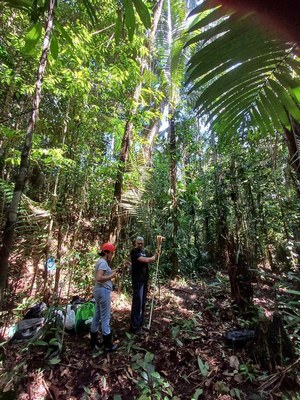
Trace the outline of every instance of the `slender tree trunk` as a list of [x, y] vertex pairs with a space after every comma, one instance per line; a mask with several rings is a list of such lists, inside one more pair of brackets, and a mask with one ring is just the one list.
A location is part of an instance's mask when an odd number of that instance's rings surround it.
[[[133, 122], [133, 118], [136, 114], [142, 87], [142, 79], [136, 87], [133, 94], [134, 104], [133, 108], [130, 111], [125, 127], [121, 146], [121, 150], [119, 160], [119, 166], [114, 187], [114, 202], [111, 213], [109, 222], [108, 235], [109, 241], [117, 243], [120, 232], [121, 226], [120, 216], [121, 214], [119, 205], [121, 200], [123, 189], [123, 178], [129, 153], [132, 138], [132, 134], [134, 126]], [[151, 55], [154, 40], [161, 13], [163, 2], [163, 0], [159, 0], [154, 9], [154, 12], [151, 29], [148, 38], [148, 48]], [[140, 76], [143, 77], [146, 66], [149, 61], [145, 58], [141, 60]]]
[[[54, 215], [56, 211], [56, 209], [58, 198], [58, 192], [57, 194], [58, 188], [61, 169], [59, 166], [57, 170], [57, 175], [56, 175], [52, 199], [50, 214], [50, 219], [48, 227], [48, 233], [47, 240], [45, 248], [45, 258], [44, 281], [44, 287], [46, 287], [48, 274], [47, 267], [47, 259], [48, 259], [50, 254], [49, 254], [51, 247], [53, 233], [54, 219]], [[67, 121], [69, 120], [69, 110], [70, 102], [69, 100], [68, 104], [64, 127], [63, 126], [62, 142], [62, 146], [64, 145], [68, 127]]]
[[170, 155], [170, 186], [172, 210], [173, 234], [171, 238], [171, 251], [172, 273], [173, 277], [177, 276], [179, 269], [179, 264], [177, 252], [177, 247], [178, 225], [178, 212], [177, 189], [177, 164], [176, 160], [177, 150], [176, 139], [175, 122], [174, 113], [173, 111], [170, 121], [170, 139], [169, 143]]
[[[284, 205], [282, 201], [282, 198], [279, 192], [278, 181], [276, 174], [277, 166], [277, 152], [278, 138], [276, 135], [275, 147], [274, 145], [273, 152], [273, 168], [272, 166], [273, 177], [275, 185], [276, 191], [275, 189], [275, 194], [280, 211], [281, 215], [281, 219], [287, 242], [291, 240], [291, 236], [287, 223], [286, 211]], [[294, 255], [293, 251], [289, 250], [290, 256], [287, 260], [288, 263], [292, 263], [290, 264], [295, 268], [297, 264], [297, 260]], [[297, 154], [299, 159], [300, 152], [300, 147], [298, 150], [298, 144], [295, 138], [295, 144], [297, 147]], [[298, 173], [300, 177], [300, 162], [298, 158], [297, 163], [298, 161], [298, 168], [296, 168], [296, 172], [299, 169]], [[299, 141], [300, 139], [300, 129], [298, 133], [299, 135]]]
[[[152, 154], [154, 143], [160, 128], [161, 124], [161, 117], [159, 117], [150, 122], [149, 126], [145, 129], [142, 136], [146, 138], [146, 143], [143, 147], [143, 151], [144, 165], [145, 169], [146, 169], [151, 166], [152, 162]], [[164, 99], [160, 102], [159, 109], [161, 115], [162, 115], [165, 109], [166, 105], [166, 100]]]
[[252, 185], [250, 180], [248, 180], [247, 187], [247, 194], [248, 194], [247, 198], [248, 206], [251, 212], [252, 213], [248, 216], [252, 218], [249, 218], [248, 224], [251, 227], [250, 232], [250, 236], [248, 242], [247, 247], [250, 251], [252, 255], [252, 264], [254, 265], [259, 259], [261, 252], [261, 247], [260, 243], [257, 238], [258, 238], [257, 213], [257, 207], [256, 207], [252, 189]]
[[221, 265], [228, 267], [230, 264], [230, 251], [228, 247], [229, 238], [229, 234], [228, 230], [226, 212], [224, 208], [223, 199], [223, 184], [222, 177], [218, 169], [218, 156], [214, 132], [212, 132], [211, 136], [212, 156], [214, 168], [215, 194], [215, 199], [217, 218], [217, 236], [215, 254], [212, 254], [213, 259], [215, 262], [220, 261]]
[[296, 177], [297, 178], [293, 180], [296, 182], [295, 187], [298, 199], [300, 196], [300, 127], [299, 123], [295, 121], [292, 117], [290, 117], [291, 123], [291, 130], [284, 128], [284, 136], [289, 152], [290, 164], [295, 173]]
[[4, 229], [2, 247], [0, 250], [0, 279], [1, 301], [1, 309], [3, 301], [4, 291], [6, 284], [10, 254], [13, 245], [15, 226], [16, 228], [18, 210], [27, 177], [29, 162], [29, 157], [32, 146], [33, 135], [38, 117], [39, 108], [41, 97], [42, 82], [47, 62], [48, 54], [50, 48], [51, 34], [53, 26], [54, 11], [55, 5], [55, 0], [49, 0], [48, 16], [46, 24], [46, 29], [43, 42], [43, 46], [38, 68], [36, 84], [35, 85], [35, 92], [33, 100], [33, 109], [26, 132], [25, 141], [21, 157], [19, 172], [16, 179], [12, 201], [9, 208], [6, 225]]

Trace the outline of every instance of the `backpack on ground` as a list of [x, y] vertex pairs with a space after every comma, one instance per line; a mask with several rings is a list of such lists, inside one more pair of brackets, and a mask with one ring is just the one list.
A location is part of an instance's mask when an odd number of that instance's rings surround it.
[[76, 312], [75, 323], [75, 332], [78, 333], [88, 333], [90, 330], [90, 328], [92, 321], [94, 315], [95, 307], [94, 303], [90, 302], [85, 302], [87, 303], [79, 304]]
[[40, 318], [44, 317], [45, 313], [47, 309], [47, 306], [43, 301], [32, 306], [25, 314], [23, 318], [24, 319]]
[[33, 338], [37, 335], [39, 331], [44, 325], [45, 318], [41, 317], [43, 318], [29, 318], [19, 321], [16, 325], [16, 330], [11, 340], [12, 343], [19, 343]]

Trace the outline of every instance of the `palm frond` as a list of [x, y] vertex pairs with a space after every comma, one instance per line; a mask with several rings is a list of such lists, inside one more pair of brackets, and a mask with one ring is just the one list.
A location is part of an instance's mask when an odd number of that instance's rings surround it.
[[[24, 238], [29, 242], [34, 242], [37, 237], [43, 237], [46, 241], [46, 232], [45, 228], [47, 225], [49, 220], [50, 214], [48, 210], [44, 209], [39, 205], [23, 194], [18, 212], [18, 218], [16, 228], [16, 234], [20, 237]], [[0, 179], [0, 201], [2, 205], [2, 212], [0, 216], [1, 227], [3, 227], [5, 220], [5, 215], [4, 210], [7, 210], [12, 200], [13, 194], [13, 185], [6, 182]]]
[[[210, 6], [209, 2], [203, 2], [192, 15], [197, 15], [189, 31], [196, 32], [186, 45], [199, 45], [189, 61], [187, 83], [191, 93], [197, 94], [195, 107], [200, 116], [208, 116], [208, 121], [215, 131], [231, 135], [237, 132], [242, 126], [259, 131], [264, 134], [278, 130], [282, 130], [282, 126], [290, 127], [290, 122], [287, 113], [291, 114], [296, 121], [300, 121], [300, 113], [295, 92], [300, 86], [300, 80], [296, 77], [299, 73], [300, 63], [293, 54], [293, 46], [289, 43], [281, 43], [268, 32], [256, 25], [251, 15], [239, 18], [234, 15], [222, 15], [222, 8], [213, 8], [208, 12]], [[200, 16], [205, 12], [204, 18]]]

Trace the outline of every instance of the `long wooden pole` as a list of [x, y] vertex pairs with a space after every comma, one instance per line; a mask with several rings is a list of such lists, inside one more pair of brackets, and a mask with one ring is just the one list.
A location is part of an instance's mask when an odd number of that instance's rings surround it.
[[[158, 237], [157, 235], [157, 259], [155, 275], [154, 282], [154, 287], [158, 286], [157, 285], [158, 277], [159, 263], [160, 259], [162, 242], [165, 238], [164, 237], [159, 235]], [[152, 320], [153, 311], [154, 305], [154, 298], [155, 290], [153, 290], [152, 298], [151, 303], [150, 315], [148, 325], [147, 329], [148, 327], [149, 331], [151, 326]]]

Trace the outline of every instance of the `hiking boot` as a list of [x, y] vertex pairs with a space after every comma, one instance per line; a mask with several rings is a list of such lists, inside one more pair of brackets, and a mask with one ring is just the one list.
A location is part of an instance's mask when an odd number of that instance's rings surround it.
[[117, 344], [113, 344], [112, 341], [112, 333], [111, 333], [107, 335], [103, 335], [104, 350], [108, 352], [115, 352], [117, 349]]
[[101, 347], [102, 344], [98, 341], [98, 332], [90, 332], [90, 343], [92, 350], [96, 348], [97, 347]]

